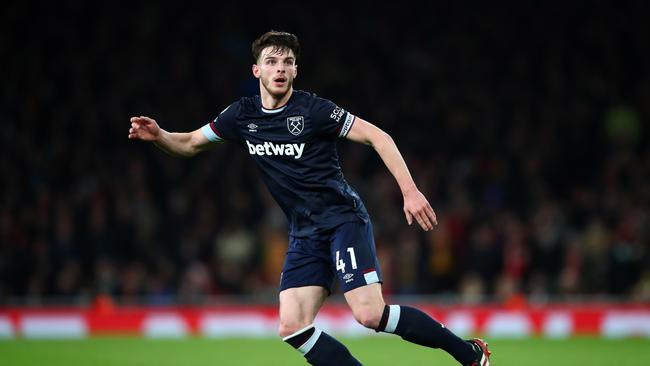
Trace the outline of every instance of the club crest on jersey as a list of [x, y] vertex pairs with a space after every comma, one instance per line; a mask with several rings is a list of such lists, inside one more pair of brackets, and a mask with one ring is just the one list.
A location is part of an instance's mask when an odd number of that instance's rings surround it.
[[287, 125], [288, 131], [294, 135], [295, 136], [297, 136], [303, 131], [304, 127], [304, 120], [303, 116], [295, 116], [291, 117], [287, 117]]

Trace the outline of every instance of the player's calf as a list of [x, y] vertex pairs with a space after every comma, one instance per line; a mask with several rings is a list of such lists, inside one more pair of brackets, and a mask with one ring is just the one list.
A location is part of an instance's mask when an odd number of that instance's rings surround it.
[[478, 351], [474, 348], [474, 344], [461, 339], [441, 324], [423, 312], [415, 308], [406, 306], [395, 305], [385, 306], [383, 313], [376, 331], [396, 334], [400, 336], [405, 340], [420, 345], [432, 348], [439, 348], [445, 350], [451, 355], [462, 365], [470, 365], [477, 359]]
[[295, 333], [283, 338], [283, 340], [299, 351], [305, 357], [309, 364], [319, 366], [363, 366], [351, 354], [345, 346], [321, 330], [311, 325]]

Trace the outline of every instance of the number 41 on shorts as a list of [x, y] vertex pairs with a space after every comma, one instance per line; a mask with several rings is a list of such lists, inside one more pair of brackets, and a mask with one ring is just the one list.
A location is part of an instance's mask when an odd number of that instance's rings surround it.
[[[337, 250], [336, 253], [336, 270], [339, 271], [339, 270], [343, 273], [345, 273], [345, 269], [346, 265], [343, 259], [341, 259], [339, 250]], [[347, 251], [349, 255], [352, 268], [353, 269], [357, 269], [357, 264], [355, 255], [353, 247], [349, 247], [348, 246]]]

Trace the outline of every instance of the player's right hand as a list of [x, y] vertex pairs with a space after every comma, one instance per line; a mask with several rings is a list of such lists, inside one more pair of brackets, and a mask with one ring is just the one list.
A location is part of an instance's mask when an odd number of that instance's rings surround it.
[[154, 141], [158, 139], [160, 135], [160, 127], [154, 119], [144, 116], [130, 118], [131, 126], [128, 137], [130, 139], [140, 139], [146, 141]]

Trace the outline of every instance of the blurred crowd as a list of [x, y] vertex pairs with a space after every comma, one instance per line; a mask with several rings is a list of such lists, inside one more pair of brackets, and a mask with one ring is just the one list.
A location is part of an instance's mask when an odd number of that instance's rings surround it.
[[0, 13], [0, 45], [3, 74], [0, 97], [0, 303], [79, 302], [104, 294], [124, 303], [201, 303], [235, 294], [275, 299], [287, 239], [285, 217], [264, 187], [248, 153], [235, 144], [225, 144], [189, 160], [170, 157], [150, 144], [127, 140], [130, 115], [149, 115], [170, 131], [191, 131], [212, 120], [223, 108], [241, 96], [257, 94], [257, 81], [251, 75], [250, 43], [270, 28], [295, 32], [304, 46], [295, 87], [317, 93], [389, 132], [397, 142], [416, 181], [438, 215], [439, 226], [429, 234], [406, 224], [399, 188], [372, 148], [341, 140], [338, 148], [345, 177], [363, 198], [373, 221], [386, 292], [390, 295], [446, 295], [463, 302], [508, 301], [518, 295], [537, 302], [591, 298], [621, 301], [650, 301], [650, 31], [647, 1], [595, 1], [584, 8], [570, 2], [516, 2], [506, 6], [454, 2], [402, 7], [382, 6], [339, 8], [303, 4], [282, 15], [233, 5], [134, 5], [129, 8], [73, 1], [47, 3], [13, 2]]

